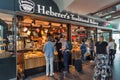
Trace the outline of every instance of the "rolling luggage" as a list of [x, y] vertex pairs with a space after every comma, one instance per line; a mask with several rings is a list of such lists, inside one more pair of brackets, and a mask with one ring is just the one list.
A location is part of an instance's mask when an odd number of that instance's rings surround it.
[[76, 59], [78, 60], [75, 60], [75, 65], [74, 63], [76, 71], [78, 72], [82, 72], [82, 61], [80, 59]]

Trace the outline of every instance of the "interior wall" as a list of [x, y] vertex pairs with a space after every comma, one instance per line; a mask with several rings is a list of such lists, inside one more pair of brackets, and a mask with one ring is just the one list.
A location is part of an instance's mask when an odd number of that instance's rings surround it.
[[113, 38], [113, 40], [114, 38], [117, 45], [117, 52], [120, 52], [120, 34], [118, 33], [116, 34], [112, 34]]

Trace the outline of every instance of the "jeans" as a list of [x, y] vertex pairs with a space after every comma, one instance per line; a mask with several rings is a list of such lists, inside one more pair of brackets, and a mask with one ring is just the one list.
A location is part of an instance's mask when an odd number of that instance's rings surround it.
[[[53, 74], [53, 61], [54, 57], [45, 57], [46, 59], [46, 75], [49, 75], [49, 73], [51, 77]], [[49, 70], [50, 70], [50, 71], [49, 72]]]
[[113, 56], [113, 60], [115, 58], [116, 50], [114, 50]]
[[94, 50], [90, 50], [91, 56], [91, 60], [94, 60]]
[[86, 54], [82, 52], [81, 54], [81, 58], [82, 62], [86, 60], [85, 59], [84, 54]]
[[59, 72], [62, 71], [62, 70], [64, 66], [62, 61], [63, 57], [63, 55], [61, 51], [58, 51], [58, 70]]
[[114, 56], [114, 49], [110, 49], [109, 52], [109, 64], [113, 65], [111, 64], [113, 64]]
[[64, 67], [66, 72], [69, 72], [69, 59], [70, 53], [66, 51], [64, 51]]

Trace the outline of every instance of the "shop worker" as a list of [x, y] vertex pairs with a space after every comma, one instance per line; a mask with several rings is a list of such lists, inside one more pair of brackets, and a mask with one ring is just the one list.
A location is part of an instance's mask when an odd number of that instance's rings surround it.
[[85, 56], [84, 56], [87, 50], [86, 43], [85, 45], [85, 40], [82, 40], [82, 43], [80, 47], [81, 51], [81, 58], [82, 62], [85, 60]]
[[57, 41], [55, 45], [56, 46], [56, 50], [58, 53], [58, 71], [61, 72], [63, 68], [63, 64], [62, 59], [63, 61], [63, 55], [61, 50], [60, 49], [62, 48], [62, 44], [61, 41], [62, 43], [61, 39], [57, 39]]
[[93, 80], [98, 80], [98, 77], [101, 76], [100, 78], [102, 78], [99, 80], [106, 80], [106, 77], [108, 77], [108, 74], [111, 75], [111, 70], [109, 65], [108, 64], [108, 51], [107, 46], [108, 48], [108, 44], [105, 40], [104, 42], [104, 38], [105, 37], [101, 36], [99, 37], [99, 41], [95, 43], [95, 49], [94, 47], [96, 56], [95, 59], [95, 68], [94, 72], [95, 70]]
[[[48, 41], [45, 43], [44, 48], [43, 50], [45, 54], [46, 64], [46, 76], [51, 76], [52, 78], [53, 74], [53, 67], [54, 53], [54, 45], [52, 41], [52, 37], [48, 37]], [[49, 70], [50, 70], [50, 71], [49, 72]]]
[[63, 53], [64, 59], [64, 66], [65, 74], [68, 74], [69, 72], [69, 55], [70, 57], [69, 49], [66, 48], [68, 47], [67, 38], [65, 36], [62, 38], [61, 37], [62, 48], [61, 49]]

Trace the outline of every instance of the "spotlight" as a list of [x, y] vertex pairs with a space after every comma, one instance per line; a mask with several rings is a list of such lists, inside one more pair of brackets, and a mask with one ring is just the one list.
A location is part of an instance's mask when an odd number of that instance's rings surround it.
[[25, 32], [29, 29], [26, 27], [24, 27], [23, 30]]

